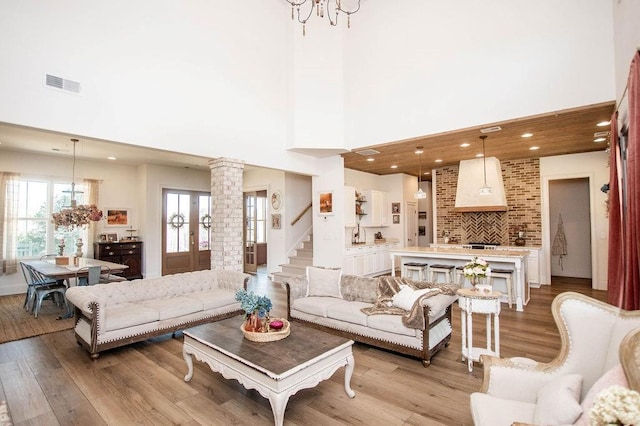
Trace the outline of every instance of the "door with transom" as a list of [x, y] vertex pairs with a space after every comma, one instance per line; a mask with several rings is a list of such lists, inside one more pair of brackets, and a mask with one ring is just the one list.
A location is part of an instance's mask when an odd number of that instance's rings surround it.
[[162, 275], [210, 269], [211, 265], [211, 252], [210, 248], [211, 234], [211, 194], [206, 192], [168, 189], [163, 189], [163, 228]]

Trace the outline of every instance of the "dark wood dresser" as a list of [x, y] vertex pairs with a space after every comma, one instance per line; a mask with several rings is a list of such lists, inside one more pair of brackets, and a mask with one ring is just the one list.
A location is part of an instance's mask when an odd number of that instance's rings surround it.
[[115, 263], [123, 264], [128, 266], [121, 275], [129, 280], [143, 278], [142, 271], [142, 247], [143, 243], [140, 241], [129, 241], [125, 242], [94, 242], [94, 258]]

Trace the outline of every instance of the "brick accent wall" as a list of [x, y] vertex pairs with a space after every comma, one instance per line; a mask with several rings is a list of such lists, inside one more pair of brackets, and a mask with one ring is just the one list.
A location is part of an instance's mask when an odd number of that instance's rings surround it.
[[480, 242], [497, 242], [503, 245], [514, 245], [520, 229], [526, 232], [526, 245], [541, 246], [541, 196], [539, 159], [524, 159], [522, 160], [501, 161], [501, 166], [508, 208], [508, 212], [470, 212], [460, 213], [454, 211], [459, 166], [450, 166], [436, 170], [436, 190], [437, 234], [433, 241], [443, 244], [445, 233], [457, 243]]
[[209, 161], [211, 172], [211, 191], [212, 213], [211, 244], [211, 269], [233, 270], [242, 272], [244, 267], [243, 256], [243, 179], [244, 161], [225, 158], [220, 158]]

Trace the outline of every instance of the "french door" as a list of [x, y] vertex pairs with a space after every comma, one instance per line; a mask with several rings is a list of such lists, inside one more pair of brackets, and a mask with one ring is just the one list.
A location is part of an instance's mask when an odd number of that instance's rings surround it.
[[162, 275], [210, 269], [211, 265], [211, 253], [210, 249], [211, 233], [211, 194], [206, 192], [167, 189], [163, 189], [163, 236]]
[[249, 273], [256, 273], [259, 265], [266, 263], [266, 191], [244, 192], [244, 210], [243, 214], [244, 218], [244, 272]]

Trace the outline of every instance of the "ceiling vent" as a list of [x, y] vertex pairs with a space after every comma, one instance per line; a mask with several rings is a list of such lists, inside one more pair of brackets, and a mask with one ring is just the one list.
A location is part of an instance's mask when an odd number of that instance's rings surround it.
[[503, 129], [499, 126], [493, 126], [491, 127], [480, 129], [481, 133], [490, 133], [500, 131]]
[[364, 150], [358, 151], [355, 153], [365, 156], [369, 156], [379, 154], [380, 152], [373, 149], [366, 149]]
[[77, 94], [80, 94], [81, 90], [81, 86], [79, 82], [68, 80], [54, 75], [46, 74], [45, 85], [50, 87]]

